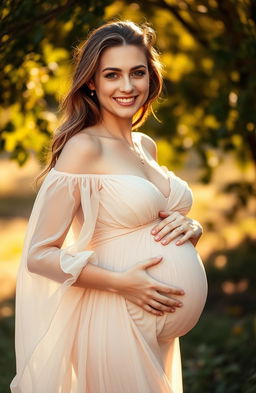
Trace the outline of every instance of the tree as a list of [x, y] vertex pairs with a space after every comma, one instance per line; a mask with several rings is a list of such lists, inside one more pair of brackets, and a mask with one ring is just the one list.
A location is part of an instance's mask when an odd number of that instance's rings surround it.
[[256, 88], [256, 2], [248, 0], [200, 0], [176, 1], [154, 0], [144, 1], [138, 0], [139, 12], [152, 22], [158, 34], [158, 44], [166, 70], [165, 80], [167, 101], [159, 110], [160, 116], [169, 127], [162, 127], [162, 133], [167, 136], [171, 134], [172, 141], [177, 151], [183, 152], [194, 147], [202, 159], [202, 164], [206, 169], [202, 180], [208, 181], [213, 169], [221, 160], [225, 153], [230, 151], [234, 152], [241, 162], [252, 161], [256, 164], [256, 102], [255, 98]]
[[0, 6], [1, 19], [0, 24], [0, 59], [2, 66], [0, 70], [0, 100], [1, 106], [0, 110], [1, 116], [0, 128], [1, 132], [0, 151], [7, 151], [10, 157], [22, 165], [26, 162], [31, 152], [35, 152], [39, 159], [43, 161], [44, 147], [49, 143], [49, 138], [57, 123], [56, 113], [60, 96], [66, 90], [71, 70], [71, 55], [73, 47], [85, 38], [89, 30], [100, 24], [104, 14], [104, 8], [111, 1], [105, 0], [93, 0], [89, 1], [77, 0], [55, 0], [51, 1], [33, 0], [4, 0]]

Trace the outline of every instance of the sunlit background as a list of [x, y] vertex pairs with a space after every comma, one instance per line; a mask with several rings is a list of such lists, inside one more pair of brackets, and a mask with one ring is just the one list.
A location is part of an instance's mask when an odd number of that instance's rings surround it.
[[256, 120], [256, 5], [253, 0], [197, 1], [170, 0], [128, 1], [89, 1], [55, 0], [50, 2], [37, 0], [5, 1], [1, 3], [0, 73], [1, 96], [0, 119], [1, 140], [0, 173], [0, 240], [0, 393], [8, 393], [10, 381], [15, 374], [14, 335], [14, 296], [16, 276], [27, 224], [37, 190], [33, 188], [33, 180], [44, 165], [45, 149], [58, 123], [58, 101], [68, 88], [70, 80], [72, 48], [85, 38], [89, 30], [113, 18], [128, 19], [138, 23], [149, 21], [157, 34], [157, 45], [164, 68], [164, 90], [154, 109], [160, 123], [152, 115], [139, 130], [154, 137], [158, 146], [159, 163], [166, 166], [188, 182], [194, 193], [194, 204], [189, 216], [200, 221], [205, 229], [197, 247], [206, 268], [209, 285], [209, 294], [206, 307], [198, 325], [181, 340], [184, 382], [184, 393], [256, 393], [256, 316], [255, 312], [256, 296], [255, 282], [256, 274], [256, 201], [255, 178], [256, 150], [255, 126]]

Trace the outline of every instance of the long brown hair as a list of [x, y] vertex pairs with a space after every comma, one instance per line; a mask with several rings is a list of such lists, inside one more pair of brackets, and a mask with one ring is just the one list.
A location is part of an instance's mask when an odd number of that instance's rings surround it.
[[137, 128], [144, 123], [150, 113], [156, 117], [152, 108], [152, 104], [160, 95], [163, 86], [162, 65], [159, 59], [159, 52], [154, 46], [156, 39], [156, 35], [154, 30], [146, 21], [141, 26], [129, 20], [119, 20], [110, 21], [95, 29], [90, 32], [86, 40], [73, 49], [73, 58], [74, 68], [71, 86], [67, 94], [61, 101], [59, 106], [59, 110], [62, 114], [60, 124], [53, 136], [50, 148], [50, 153], [51, 157], [48, 165], [36, 178], [36, 183], [43, 176], [48, 173], [55, 164], [66, 142], [73, 136], [85, 128], [96, 124], [101, 120], [101, 115], [99, 103], [96, 95], [90, 96], [91, 91], [87, 84], [93, 78], [100, 63], [100, 57], [103, 50], [110, 47], [124, 45], [134, 45], [140, 47], [144, 52], [147, 58], [150, 78], [149, 85], [149, 94], [146, 101], [133, 117], [132, 129]]

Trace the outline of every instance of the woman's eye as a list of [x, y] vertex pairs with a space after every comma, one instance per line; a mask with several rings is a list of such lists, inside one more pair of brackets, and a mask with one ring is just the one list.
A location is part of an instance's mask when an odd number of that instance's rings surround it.
[[112, 72], [113, 73], [106, 74], [105, 77], [108, 78], [109, 76], [116, 75], [116, 73]]
[[145, 72], [141, 70], [136, 71], [134, 72], [135, 74], [138, 73], [139, 73], [139, 75], [137, 74], [138, 75], [136, 76], [141, 76], [145, 75]]
[[[134, 71], [133, 75], [134, 74], [136, 76], [141, 76], [145, 75], [145, 71], [141, 70], [137, 70], [139, 71]], [[105, 78], [112, 79], [113, 79], [112, 76], [118, 75], [114, 72], [112, 72], [107, 74], [106, 73]]]

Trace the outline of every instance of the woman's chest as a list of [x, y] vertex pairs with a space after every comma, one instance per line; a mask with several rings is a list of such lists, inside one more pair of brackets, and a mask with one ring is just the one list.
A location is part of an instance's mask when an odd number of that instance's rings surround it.
[[[100, 178], [99, 190], [97, 194], [98, 202], [98, 207], [97, 212], [90, 212], [90, 214], [97, 215], [97, 221], [110, 227], [135, 227], [149, 223], [159, 218], [159, 211], [179, 211], [184, 214], [188, 212], [192, 203], [192, 193], [186, 182], [178, 178], [171, 172], [168, 173], [169, 189], [169, 195], [164, 195], [155, 184], [148, 180], [134, 175], [102, 175]], [[86, 204], [84, 201], [77, 214], [81, 225], [86, 219]]]
[[168, 209], [168, 204], [169, 196], [164, 196], [160, 190], [151, 182], [138, 176], [130, 175], [112, 178], [108, 185], [103, 183], [100, 192], [100, 204], [98, 218], [102, 221], [117, 224], [119, 223], [123, 225], [132, 226], [136, 226], [144, 224], [157, 218], [160, 210], [164, 210]]

